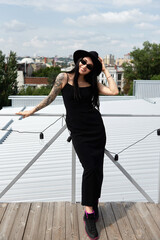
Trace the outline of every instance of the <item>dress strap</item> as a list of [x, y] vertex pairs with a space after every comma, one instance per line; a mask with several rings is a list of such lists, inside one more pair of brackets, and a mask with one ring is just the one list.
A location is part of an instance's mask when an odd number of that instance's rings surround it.
[[68, 73], [66, 73], [67, 75], [67, 84], [69, 80], [69, 76]]

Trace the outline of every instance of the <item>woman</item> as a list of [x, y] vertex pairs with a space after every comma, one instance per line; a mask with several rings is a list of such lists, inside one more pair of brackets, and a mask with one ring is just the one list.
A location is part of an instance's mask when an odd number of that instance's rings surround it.
[[[98, 234], [95, 223], [98, 219], [98, 199], [100, 198], [103, 175], [103, 162], [106, 137], [104, 125], [100, 114], [98, 110], [99, 108], [99, 94], [108, 95], [118, 95], [118, 90], [117, 86], [109, 72], [105, 67], [102, 58], [98, 57], [98, 53], [94, 51], [89, 52], [82, 50], [78, 50], [74, 53], [73, 57], [75, 64], [75, 68], [71, 71], [67, 73], [60, 73], [56, 79], [53, 87], [48, 97], [41, 102], [41, 103], [31, 110], [17, 113], [24, 117], [28, 117], [51, 103], [61, 91], [66, 109], [66, 120], [67, 126], [71, 133], [72, 140], [75, 150], [84, 169], [82, 180], [82, 203], [85, 207], [84, 219], [86, 232], [91, 239], [98, 239]], [[101, 72], [103, 70], [108, 82], [108, 88], [97, 81], [97, 77]]]

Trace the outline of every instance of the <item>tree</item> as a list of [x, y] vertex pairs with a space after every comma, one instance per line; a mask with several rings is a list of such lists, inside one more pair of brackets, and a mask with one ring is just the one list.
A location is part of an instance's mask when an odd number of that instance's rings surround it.
[[5, 54], [4, 56], [1, 50], [0, 53], [0, 110], [4, 105], [5, 99], [4, 101], [5, 95], [5, 90], [4, 86], [5, 80]]
[[0, 51], [0, 109], [4, 106], [8, 106], [9, 104], [8, 96], [14, 94], [14, 95], [17, 94], [17, 66], [16, 53], [15, 53], [11, 51], [8, 58], [6, 64], [5, 61], [5, 55], [2, 54], [2, 51]]
[[58, 74], [62, 71], [61, 70], [59, 67], [55, 67], [49, 72], [48, 79], [49, 84], [51, 87], [54, 83]]
[[33, 72], [32, 76], [35, 77], [48, 77], [48, 82], [50, 86], [52, 86], [57, 76], [61, 71], [60, 67], [45, 67], [47, 68], [42, 68], [35, 72]]
[[160, 74], [159, 75], [155, 75], [150, 79], [153, 80], [160, 80]]
[[48, 95], [50, 92], [51, 91], [51, 87], [47, 86], [42, 86], [38, 88], [35, 88], [31, 86], [28, 86], [26, 89], [24, 88], [19, 91], [18, 95]]
[[125, 63], [123, 64], [124, 72], [124, 77], [125, 81], [124, 92], [127, 93], [128, 93], [130, 87], [133, 80], [141, 79], [146, 80], [150, 80], [155, 75], [159, 75], [160, 73], [160, 44], [152, 43], [154, 44], [152, 44], [147, 41], [143, 43], [143, 47], [142, 49], [134, 47], [134, 50], [130, 53], [130, 57], [131, 55], [132, 59], [131, 63]]

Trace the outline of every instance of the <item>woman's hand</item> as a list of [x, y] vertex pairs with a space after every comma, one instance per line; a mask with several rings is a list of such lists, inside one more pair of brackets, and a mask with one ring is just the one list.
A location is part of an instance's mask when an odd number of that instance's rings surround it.
[[16, 113], [16, 115], [20, 115], [24, 117], [22, 118], [24, 118], [28, 117], [34, 113], [34, 111], [32, 110], [27, 110], [29, 111], [25, 111]]
[[100, 56], [99, 58], [100, 63], [101, 62], [102, 66], [102, 70], [104, 73], [105, 69], [105, 65], [103, 60]]

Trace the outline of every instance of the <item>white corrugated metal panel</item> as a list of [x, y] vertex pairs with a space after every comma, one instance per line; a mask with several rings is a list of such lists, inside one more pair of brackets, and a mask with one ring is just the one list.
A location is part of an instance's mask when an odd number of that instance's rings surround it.
[[[66, 130], [53, 144], [9, 191], [4, 195], [0, 201], [71, 201], [71, 144], [66, 141], [69, 132]], [[119, 162], [150, 196], [154, 201], [158, 202], [158, 184], [160, 153], [160, 136], [157, 136], [155, 132], [143, 141], [125, 151], [119, 155]], [[39, 134], [27, 134], [11, 133], [4, 143], [0, 145], [0, 193], [5, 187], [37, 153], [43, 147], [39, 142]], [[160, 124], [159, 117], [103, 117], [107, 134], [107, 141], [106, 148], [111, 151], [117, 153], [129, 145], [142, 138], [147, 134], [155, 129], [160, 128]], [[145, 199], [138, 191], [105, 155], [104, 166], [104, 178], [101, 201], [145, 201]], [[101, 113], [106, 114], [160, 114], [160, 99], [155, 99], [156, 103], [153, 104], [143, 100], [101, 102]], [[13, 129], [33, 131], [41, 131], [59, 117], [42, 117], [34, 116], [21, 120], [16, 119], [12, 125]], [[82, 168], [77, 158], [76, 161], [76, 201], [80, 201], [81, 197], [81, 182]], [[45, 132], [45, 143], [61, 128], [62, 122], [60, 120]], [[46, 113], [65, 113], [65, 109], [63, 105], [55, 106], [51, 105], [40, 111]], [[17, 112], [17, 109], [11, 108], [5, 108], [5, 112]]]
[[[10, 99], [12, 103], [12, 107], [17, 107], [30, 106], [34, 106], [36, 105], [45, 98], [47, 97], [45, 96], [21, 96], [18, 95], [14, 96], [9, 96], [9, 100]], [[135, 99], [135, 96], [100, 96], [100, 101], [109, 101], [126, 100], [131, 100]], [[57, 96], [55, 100], [50, 104], [52, 105], [56, 105], [63, 104], [63, 100], [62, 96]]]
[[151, 98], [160, 97], [160, 80], [134, 80], [134, 95], [138, 98]]
[[[14, 96], [9, 96], [9, 100], [10, 99], [12, 103], [12, 107], [16, 107], [29, 106], [34, 106], [36, 105], [45, 98], [48, 96], [22, 96], [16, 95]], [[62, 104], [62, 98], [61, 96], [57, 96], [55, 100], [51, 104], [51, 105], [54, 104], [52, 105]]]

